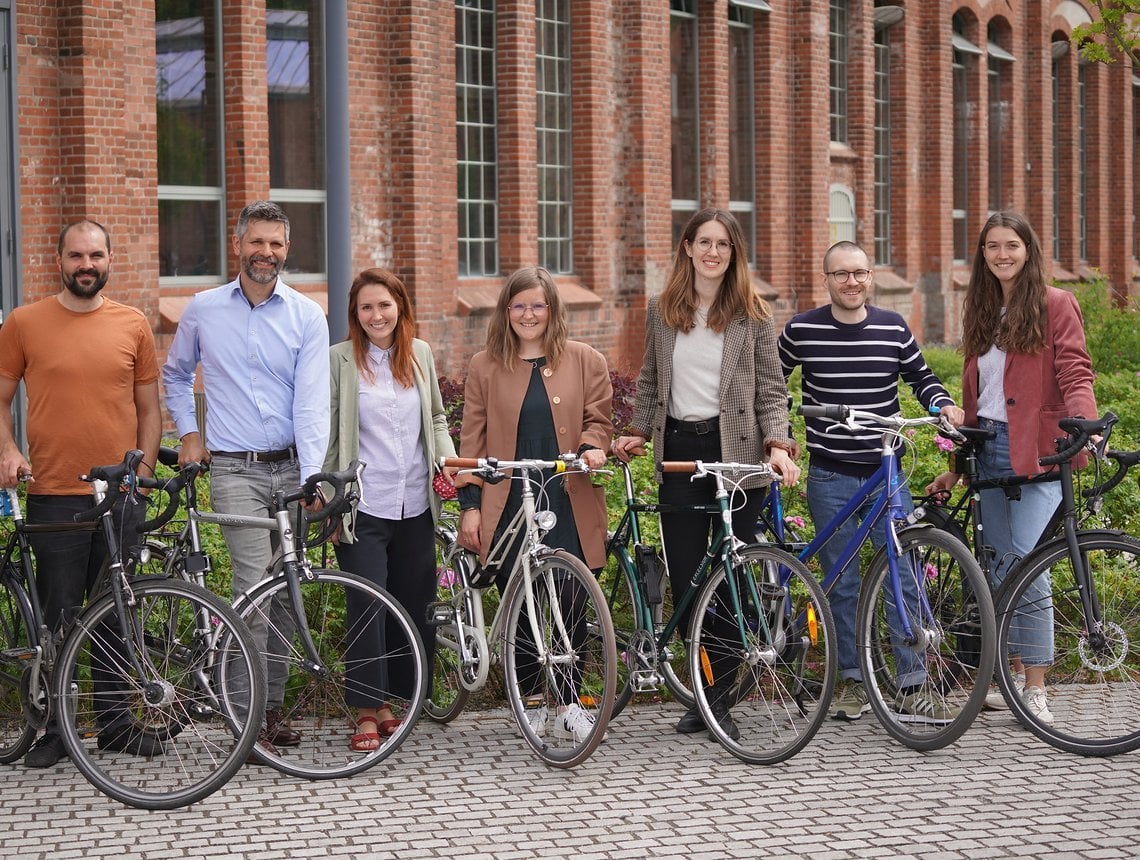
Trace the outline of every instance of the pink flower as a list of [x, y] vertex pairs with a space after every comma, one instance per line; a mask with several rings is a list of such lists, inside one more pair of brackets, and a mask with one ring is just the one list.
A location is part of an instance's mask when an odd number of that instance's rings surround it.
[[938, 570], [933, 563], [927, 562], [924, 569], [925, 577], [928, 580], [933, 580], [937, 578], [938, 574]]
[[795, 528], [805, 528], [805, 521], [801, 516], [795, 515], [796, 516], [790, 515], [785, 517], [785, 523]]
[[948, 453], [954, 449], [954, 443], [949, 439], [941, 435], [935, 435], [935, 445], [941, 450]]
[[446, 588], [451, 588], [456, 584], [457, 580], [455, 572], [452, 568], [448, 567], [440, 571], [438, 581], [439, 585]]

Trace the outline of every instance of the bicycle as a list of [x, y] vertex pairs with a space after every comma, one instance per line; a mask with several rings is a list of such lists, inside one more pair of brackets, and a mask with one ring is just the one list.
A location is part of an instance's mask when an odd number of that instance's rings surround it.
[[[1072, 458], [1087, 446], [1092, 436], [1105, 434], [1117, 418], [1109, 412], [1102, 419], [1063, 418], [1058, 425], [1069, 435], [1058, 443], [1058, 453], [1038, 460], [1042, 466], [1057, 466], [1062, 490], [1062, 534], [1043, 542], [1011, 568], [997, 593], [998, 643], [997, 681], [1016, 718], [1039, 738], [1064, 751], [1089, 756], [1106, 756], [1140, 749], [1140, 602], [1136, 598], [1136, 582], [1140, 580], [1140, 541], [1115, 529], [1079, 528]], [[1022, 699], [1011, 660], [1022, 651], [1024, 635], [1040, 622], [1052, 632], [1053, 656], [1047, 672], [1050, 719], [1029, 709]], [[1121, 464], [1113, 478], [1093, 490], [1094, 494], [1116, 485], [1136, 459], [1135, 451], [1116, 457]], [[1039, 578], [1048, 577], [1049, 588], [1040, 589]]]
[[[693, 474], [693, 479], [711, 476], [717, 485], [714, 504], [685, 506], [637, 502], [629, 466], [622, 462], [626, 506], [622, 518], [608, 540], [607, 554], [617, 563], [606, 594], [617, 637], [620, 679], [615, 716], [636, 693], [655, 692], [664, 684], [674, 698], [689, 707], [695, 701], [710, 732], [735, 757], [752, 764], [774, 764], [792, 757], [809, 742], [825, 718], [835, 682], [836, 666], [834, 621], [824, 593], [808, 569], [791, 555], [770, 545], [745, 544], [734, 536], [731, 519], [732, 500], [742, 478], [757, 474], [775, 477], [770, 465], [664, 461], [664, 472]], [[639, 516], [681, 510], [714, 513], [715, 536], [682, 595], [669, 592], [664, 562], [656, 547], [644, 543]], [[737, 736], [719, 720], [722, 704], [730, 711]], [[691, 608], [690, 627], [683, 641], [679, 623]]]
[[[66, 529], [68, 524], [26, 524], [16, 489], [5, 489], [14, 522], [0, 570], [0, 721], [0, 762], [13, 762], [25, 752], [39, 730], [53, 720], [76, 767], [96, 788], [122, 803], [146, 809], [170, 809], [194, 803], [219, 789], [242, 766], [255, 742], [260, 724], [249, 716], [264, 708], [264, 681], [252, 637], [234, 610], [217, 596], [191, 583], [135, 576], [123, 560], [110, 508], [121, 497], [125, 504], [139, 503], [134, 488], [148, 486], [150, 480], [136, 475], [143, 452], [131, 450], [120, 465], [94, 468], [82, 479], [91, 483], [95, 508], [76, 517], [89, 530], [93, 521], [104, 531], [109, 560], [104, 569], [105, 582], [75, 619], [55, 635], [45, 627], [39, 604], [28, 533]], [[245, 678], [245, 683], [226, 684], [230, 676]]]
[[[351, 572], [314, 567], [305, 549], [324, 545], [339, 526], [339, 519], [356, 498], [346, 487], [358, 481], [363, 465], [356, 461], [346, 471], [311, 475], [299, 489], [274, 493], [272, 517], [239, 516], [199, 510], [196, 478], [206, 467], [189, 463], [164, 485], [169, 500], [164, 512], [142, 526], [149, 533], [167, 524], [181, 505], [185, 518], [178, 535], [148, 539], [138, 563], [172, 576], [205, 585], [213, 563], [204, 551], [198, 524], [204, 523], [262, 529], [280, 535], [280, 545], [260, 582], [234, 598], [234, 608], [254, 634], [270, 686], [270, 707], [278, 708], [272, 689], [276, 682], [281, 718], [302, 734], [298, 745], [271, 750], [259, 744], [252, 750], [257, 759], [287, 774], [313, 780], [353, 775], [375, 765], [396, 751], [414, 728], [426, 694], [427, 670], [423, 646], [410, 616], [386, 590]], [[401, 725], [374, 750], [353, 751], [345, 732], [356, 727], [355, 707], [384, 701], [401, 717]], [[388, 667], [396, 660], [412, 661], [412, 690], [395, 691], [387, 681]], [[314, 498], [320, 483], [330, 484], [334, 494], [319, 512], [308, 512], [293, 503]], [[177, 462], [177, 453], [163, 452], [160, 462]], [[386, 645], [382, 655], [368, 653], [381, 640]], [[312, 525], [319, 525], [318, 534], [310, 535]]]
[[[442, 723], [456, 718], [471, 693], [484, 687], [492, 664], [502, 662], [506, 696], [523, 738], [540, 759], [553, 767], [568, 768], [584, 762], [603, 740], [613, 707], [617, 672], [614, 630], [600, 585], [584, 563], [569, 552], [544, 545], [541, 537], [555, 525], [554, 513], [537, 507], [535, 485], [542, 494], [543, 470], [554, 470], [545, 480], [555, 480], [564, 472], [591, 472], [581, 459], [566, 453], [555, 460], [498, 460], [494, 458], [442, 458], [439, 466], [459, 468], [492, 483], [508, 479], [521, 481], [522, 505], [487, 553], [487, 567], [501, 566], [516, 540], [521, 541], [489, 630], [484, 621], [483, 592], [495, 583], [473, 554], [459, 546], [446, 521], [437, 533], [437, 552], [441, 560], [438, 601], [429, 609], [437, 629], [436, 682], [427, 709], [428, 717]], [[571, 714], [580, 722], [577, 730], [562, 716]]]
[[[864, 573], [858, 599], [856, 623], [856, 648], [868, 700], [879, 722], [892, 737], [912, 749], [930, 751], [952, 744], [968, 728], [984, 704], [996, 649], [996, 625], [991, 594], [982, 571], [967, 547], [954, 536], [921, 522], [905, 511], [898, 496], [904, 481], [897, 467], [895, 439], [910, 445], [907, 429], [939, 425], [947, 436], [955, 432], [941, 417], [910, 418], [886, 416], [838, 405], [803, 405], [798, 409], [803, 416], [827, 418], [849, 429], [880, 432], [880, 467], [860, 485], [859, 491], [830, 522], [819, 525], [812, 541], [784, 544], [784, 521], [779, 499], [769, 499], [773, 512], [758, 525], [767, 530], [776, 545], [791, 548], [806, 563], [868, 501], [871, 510], [843, 550], [832, 570], [824, 571], [822, 587], [829, 594], [846, 566], [857, 557], [878, 523], [883, 521], [887, 534], [885, 544], [874, 555]], [[945, 707], [942, 711], [922, 704], [931, 702]]]

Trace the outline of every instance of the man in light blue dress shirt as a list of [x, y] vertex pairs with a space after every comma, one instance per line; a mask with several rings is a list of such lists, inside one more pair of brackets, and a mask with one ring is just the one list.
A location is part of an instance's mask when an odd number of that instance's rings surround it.
[[[279, 280], [289, 251], [289, 219], [281, 208], [270, 202], [260, 201], [245, 206], [238, 219], [231, 245], [241, 264], [237, 280], [196, 294], [184, 312], [162, 370], [166, 404], [181, 440], [180, 462], [210, 461], [212, 508], [219, 513], [271, 517], [273, 492], [297, 487], [303, 479], [321, 470], [330, 434], [329, 335], [322, 307]], [[232, 564], [234, 594], [242, 593], [262, 578], [271, 560], [277, 535], [261, 529], [222, 527]], [[296, 746], [301, 735], [281, 718], [287, 663], [283, 660], [269, 660], [269, 694], [262, 746]], [[195, 371], [200, 364], [207, 401], [206, 441], [199, 434], [194, 399]], [[281, 605], [272, 612], [289, 632], [292, 627], [287, 609]], [[276, 654], [286, 646], [270, 641], [266, 647]], [[259, 637], [268, 637], [265, 629], [252, 631]]]

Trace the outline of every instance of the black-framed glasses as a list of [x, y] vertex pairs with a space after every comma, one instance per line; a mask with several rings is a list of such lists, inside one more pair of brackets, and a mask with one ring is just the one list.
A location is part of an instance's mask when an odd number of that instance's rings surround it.
[[846, 284], [851, 277], [857, 283], [862, 284], [867, 282], [871, 274], [871, 270], [867, 269], [852, 270], [854, 271], [842, 270], [838, 270], [824, 273], [833, 278], [839, 284]]

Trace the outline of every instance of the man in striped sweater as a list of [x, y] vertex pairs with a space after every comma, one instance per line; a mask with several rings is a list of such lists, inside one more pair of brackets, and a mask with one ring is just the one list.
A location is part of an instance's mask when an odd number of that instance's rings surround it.
[[[792, 317], [777, 342], [786, 379], [798, 365], [802, 370], [802, 402], [806, 405], [842, 405], [887, 416], [899, 413], [898, 382], [901, 376], [924, 407], [942, 412], [953, 425], [961, 424], [965, 417], [934, 373], [929, 369], [904, 319], [898, 314], [866, 303], [873, 283], [873, 269], [863, 248], [844, 240], [827, 249], [822, 275], [831, 303]], [[810, 455], [807, 489], [808, 509], [817, 528], [831, 521], [880, 464], [880, 433], [852, 431], [821, 418], [806, 419], [807, 448]], [[855, 641], [856, 608], [860, 581], [858, 556], [848, 564], [830, 596], [837, 631], [840, 674], [831, 712], [833, 718], [856, 720], [870, 708], [858, 663]], [[819, 559], [825, 573], [831, 570], [875, 500], [874, 496], [820, 550]], [[937, 721], [954, 719], [948, 704], [905, 689], [896, 704], [900, 710]], [[877, 548], [886, 538], [880, 524], [871, 536]], [[905, 506], [912, 507], [911, 496], [904, 485], [901, 496]]]

